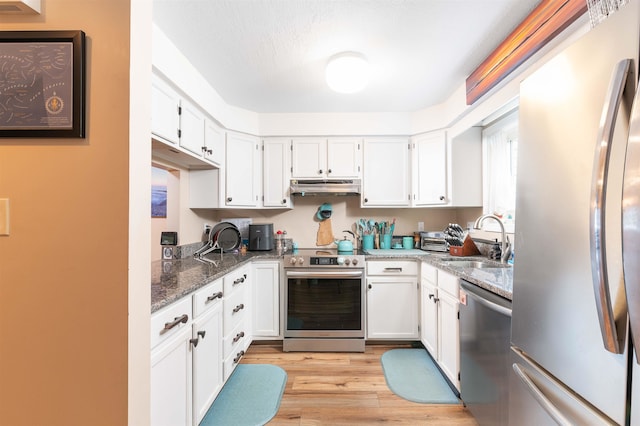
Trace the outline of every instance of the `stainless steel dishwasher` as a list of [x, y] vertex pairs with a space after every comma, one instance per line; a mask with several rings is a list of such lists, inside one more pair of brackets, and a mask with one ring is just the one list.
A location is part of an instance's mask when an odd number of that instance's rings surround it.
[[460, 331], [460, 368], [461, 398], [480, 425], [508, 425], [508, 395], [511, 318], [511, 301], [481, 288], [471, 283], [461, 280]]

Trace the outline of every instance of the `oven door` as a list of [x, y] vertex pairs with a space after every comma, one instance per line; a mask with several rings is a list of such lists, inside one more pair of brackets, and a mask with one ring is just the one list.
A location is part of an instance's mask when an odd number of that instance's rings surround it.
[[286, 270], [285, 293], [285, 324], [284, 337], [316, 338], [320, 337], [343, 338], [364, 338], [364, 270], [360, 269], [314, 269], [310, 268], [303, 270]]

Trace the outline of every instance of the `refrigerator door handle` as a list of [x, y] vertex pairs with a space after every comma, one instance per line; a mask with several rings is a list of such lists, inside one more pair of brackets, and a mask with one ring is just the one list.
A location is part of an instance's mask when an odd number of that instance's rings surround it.
[[599, 129], [593, 169], [590, 206], [590, 252], [592, 277], [598, 315], [604, 346], [607, 351], [620, 354], [624, 351], [624, 324], [616, 324], [616, 319], [613, 311], [607, 271], [605, 219], [606, 211], [606, 189], [610, 154], [616, 120], [632, 63], [631, 59], [624, 59], [617, 64], [612, 75], [607, 93], [608, 97], [604, 105]]
[[[634, 98], [631, 113], [623, 179], [622, 206], [622, 228], [623, 268], [626, 298], [631, 335], [636, 354], [640, 353], [640, 236], [640, 98], [640, 86]], [[636, 356], [636, 362], [640, 365], [640, 361]]]
[[518, 377], [526, 387], [529, 392], [538, 402], [543, 409], [561, 426], [571, 426], [574, 424], [566, 418], [560, 411], [544, 394], [522, 368], [518, 363], [514, 363], [512, 367]]

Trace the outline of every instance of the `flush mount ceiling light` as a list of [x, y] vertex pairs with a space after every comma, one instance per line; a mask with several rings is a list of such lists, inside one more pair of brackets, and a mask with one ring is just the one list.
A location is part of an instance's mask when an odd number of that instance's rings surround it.
[[344, 52], [332, 57], [326, 67], [326, 80], [329, 87], [333, 90], [340, 93], [354, 93], [360, 91], [368, 84], [370, 74], [369, 65], [363, 55], [355, 52]]

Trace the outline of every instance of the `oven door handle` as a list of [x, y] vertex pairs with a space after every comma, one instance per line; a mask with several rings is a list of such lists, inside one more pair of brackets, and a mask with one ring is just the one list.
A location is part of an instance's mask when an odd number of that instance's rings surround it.
[[363, 271], [302, 271], [286, 271], [286, 277], [317, 278], [355, 278], [363, 276]]

